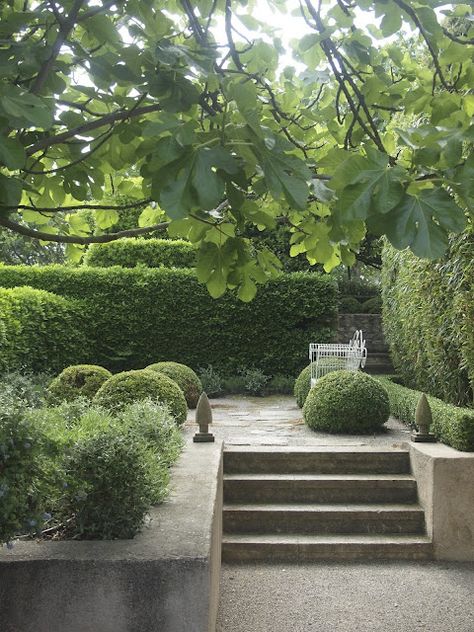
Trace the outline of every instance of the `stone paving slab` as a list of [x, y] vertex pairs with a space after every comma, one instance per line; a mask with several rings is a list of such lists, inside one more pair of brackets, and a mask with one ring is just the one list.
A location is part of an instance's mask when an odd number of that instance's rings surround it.
[[[280, 446], [344, 446], [399, 447], [410, 440], [410, 430], [392, 417], [387, 423], [385, 432], [375, 435], [335, 435], [312, 431], [304, 423], [301, 410], [297, 406], [293, 396], [252, 397], [248, 396], [229, 396], [210, 400], [213, 413], [213, 422], [211, 430], [217, 439], [223, 439], [227, 445]], [[195, 410], [188, 413], [187, 429], [191, 430], [195, 425]]]

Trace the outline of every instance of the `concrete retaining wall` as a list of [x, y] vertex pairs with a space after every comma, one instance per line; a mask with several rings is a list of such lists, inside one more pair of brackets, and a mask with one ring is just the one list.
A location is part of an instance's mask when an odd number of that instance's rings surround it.
[[432, 444], [410, 443], [410, 454], [412, 470], [417, 480], [420, 503], [424, 507], [428, 535], [432, 537], [435, 559], [457, 561], [474, 561], [474, 453], [464, 453], [438, 443]]
[[192, 444], [188, 436], [187, 445], [173, 472], [171, 499], [151, 512], [151, 524], [133, 540], [107, 541], [21, 542], [11, 550], [0, 549], [0, 630], [7, 632], [214, 632], [218, 605], [222, 519], [222, 444]]

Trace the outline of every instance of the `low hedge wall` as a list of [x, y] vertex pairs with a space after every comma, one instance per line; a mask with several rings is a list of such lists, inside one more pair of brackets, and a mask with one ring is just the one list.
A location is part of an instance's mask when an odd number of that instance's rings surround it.
[[94, 244], [89, 247], [84, 259], [84, 265], [96, 267], [108, 267], [118, 265], [122, 267], [130, 268], [142, 265], [149, 267], [187, 268], [194, 267], [196, 262], [196, 250], [192, 244], [184, 240], [148, 239], [126, 238], [102, 244]]
[[67, 366], [81, 360], [88, 355], [89, 339], [87, 333], [88, 326], [82, 315], [82, 311], [78, 302], [64, 298], [43, 290], [26, 287], [16, 287], [12, 289], [0, 288], [0, 372], [19, 370], [58, 372]]
[[[474, 451], [474, 410], [454, 406], [434, 397], [428, 396], [433, 418], [433, 423], [431, 429], [438, 440], [458, 450], [465, 451]], [[420, 391], [413, 390], [396, 383], [391, 378], [375, 376], [386, 389], [389, 395], [391, 414], [406, 424], [414, 426], [416, 408], [421, 395]]]
[[[308, 344], [315, 341], [332, 341], [336, 332], [337, 285], [329, 279], [315, 274], [301, 273], [285, 274], [261, 287], [251, 303], [243, 303], [231, 292], [216, 300], [210, 297], [205, 287], [197, 281], [193, 271], [174, 269], [65, 267], [53, 266], [0, 266], [0, 286], [12, 287], [26, 284], [82, 301], [87, 319], [87, 330], [93, 351], [85, 361], [104, 366], [114, 371], [140, 368], [161, 360], [175, 360], [196, 369], [211, 365], [226, 375], [236, 374], [240, 367], [256, 367], [268, 374], [295, 375], [306, 363]], [[68, 364], [78, 364], [77, 357]]]

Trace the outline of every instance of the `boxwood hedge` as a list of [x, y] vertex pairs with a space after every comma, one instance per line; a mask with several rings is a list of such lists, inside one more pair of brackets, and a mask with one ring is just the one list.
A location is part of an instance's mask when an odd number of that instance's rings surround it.
[[400, 252], [387, 245], [383, 253], [382, 288], [384, 333], [390, 348], [394, 367], [405, 385], [427, 392], [448, 402], [458, 405], [473, 405], [474, 369], [474, 231], [470, 229], [451, 239], [449, 251], [445, 257], [436, 262], [416, 258], [407, 250]]
[[77, 301], [62, 297], [43, 290], [29, 287], [17, 287], [10, 289], [0, 288], [0, 372], [23, 370], [35, 372], [59, 372], [66, 366], [85, 359], [89, 354], [88, 320], [83, 317], [81, 306]]
[[209, 364], [228, 375], [235, 375], [241, 367], [255, 367], [270, 375], [279, 374], [296, 375], [306, 363], [308, 344], [315, 341], [327, 342], [332, 340], [335, 333], [337, 310], [337, 286], [331, 279], [310, 273], [285, 274], [261, 287], [252, 303], [243, 303], [231, 292], [216, 300], [210, 297], [205, 287], [197, 281], [193, 271], [181, 269], [69, 267], [54, 265], [50, 266], [0, 266], [0, 286], [11, 287], [27, 284], [82, 301], [87, 319], [87, 330], [93, 352], [86, 361], [106, 367], [115, 371], [140, 368], [161, 360], [181, 362], [196, 370]]
[[[428, 396], [428, 400], [431, 408], [433, 421], [431, 430], [440, 441], [461, 451], [474, 451], [474, 410], [458, 407], [448, 404], [437, 398]], [[413, 390], [396, 383], [388, 377], [377, 376], [377, 380], [385, 387], [389, 397], [391, 414], [414, 428], [416, 408], [421, 395], [420, 391]]]
[[125, 238], [116, 241], [100, 244], [94, 244], [89, 247], [84, 259], [84, 265], [96, 267], [110, 267], [116, 265], [123, 267], [130, 268], [142, 265], [149, 267], [189, 268], [195, 266], [196, 250], [192, 244], [183, 240], [149, 239]]

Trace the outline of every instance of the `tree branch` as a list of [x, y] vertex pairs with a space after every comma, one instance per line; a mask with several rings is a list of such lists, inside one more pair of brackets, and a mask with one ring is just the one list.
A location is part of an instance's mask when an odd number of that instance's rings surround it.
[[59, 243], [68, 243], [82, 245], [88, 245], [94, 243], [107, 243], [123, 237], [134, 237], [156, 231], [167, 227], [170, 222], [163, 222], [147, 227], [126, 230], [107, 234], [84, 237], [73, 235], [57, 235], [33, 229], [0, 216], [0, 225], [17, 233], [28, 237], [45, 241], [51, 241]]
[[26, 150], [27, 155], [31, 156], [38, 151], [56, 144], [59, 144], [75, 136], [84, 134], [88, 132], [106, 125], [110, 125], [113, 122], [139, 116], [150, 113], [159, 111], [162, 109], [159, 104], [151, 105], [124, 111], [116, 111], [104, 116], [100, 119], [94, 120], [59, 134], [41, 139]]
[[60, 20], [58, 19], [56, 10], [54, 12], [59, 28], [59, 33], [52, 47], [51, 53], [48, 59], [41, 67], [32, 86], [30, 91], [35, 94], [39, 93], [47, 79], [50, 72], [63, 45], [76, 23], [77, 16], [85, 0], [75, 0], [70, 13], [68, 17]]
[[434, 64], [436, 71], [444, 88], [449, 91], [452, 91], [453, 87], [448, 84], [441, 69], [437, 55], [432, 45], [427, 33], [424, 28], [414, 9], [402, 0], [393, 0], [395, 4], [410, 16], [410, 17], [418, 29], [424, 40], [428, 48]]
[[45, 213], [66, 212], [70, 212], [82, 210], [117, 210], [117, 211], [137, 208], [148, 205], [152, 202], [151, 198], [148, 198], [132, 203], [121, 205], [95, 205], [83, 204], [58, 207], [39, 207], [31, 205], [23, 205], [11, 206], [0, 204], [0, 209], [4, 209], [8, 211], [25, 210], [31, 210]]

